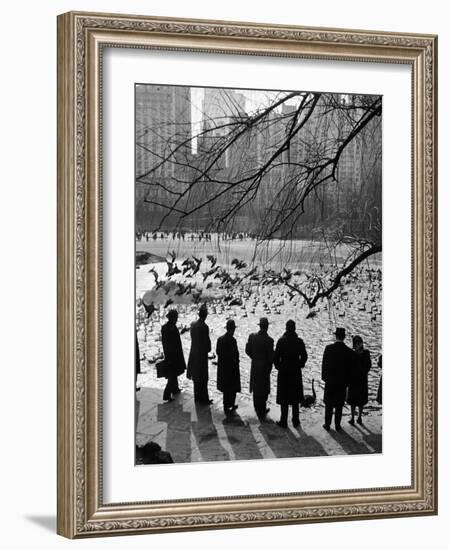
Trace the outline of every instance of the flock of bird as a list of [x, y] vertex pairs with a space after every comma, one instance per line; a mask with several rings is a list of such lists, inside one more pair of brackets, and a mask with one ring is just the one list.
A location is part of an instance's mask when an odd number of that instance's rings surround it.
[[[250, 269], [245, 261], [235, 258], [230, 262], [230, 269], [217, 264], [217, 256], [207, 254], [205, 264], [202, 270], [203, 259], [193, 256], [185, 258], [182, 262], [177, 261], [176, 252], [169, 252], [166, 261], [166, 272], [164, 277], [153, 267], [148, 270], [154, 277], [154, 291], [162, 290], [166, 298], [164, 308], [177, 302], [177, 297], [190, 296], [192, 304], [198, 304], [201, 300], [210, 301], [206, 291], [217, 287], [221, 293], [220, 300], [232, 306], [241, 305], [251, 297], [255, 286], [260, 287], [283, 285], [284, 297], [290, 301], [299, 297], [299, 290], [312, 293], [316, 284], [323, 285], [332, 280], [334, 273], [331, 266], [319, 265], [320, 269], [312, 273], [299, 270], [293, 271], [285, 266], [279, 273], [272, 269], [265, 269], [254, 266]], [[345, 283], [330, 296], [329, 302], [336, 310], [338, 316], [344, 317], [347, 307], [354, 307], [361, 311], [369, 311], [374, 321], [380, 312], [378, 305], [382, 289], [382, 277], [381, 270], [362, 266], [345, 276]], [[145, 300], [142, 304], [148, 315], [152, 315], [155, 305]], [[266, 312], [270, 313], [272, 308], [276, 312], [283, 303], [266, 305]], [[313, 318], [318, 308], [314, 308], [308, 313], [307, 318]], [[369, 290], [364, 297], [363, 292], [367, 286]], [[347, 289], [351, 287], [351, 292]]]
[[[284, 268], [280, 274], [271, 269], [260, 270], [257, 266], [245, 271], [248, 266], [245, 261], [235, 258], [231, 262], [231, 270], [217, 264], [217, 257], [213, 255], [207, 255], [207, 265], [205, 269], [201, 269], [203, 258], [198, 258], [194, 256], [188, 257], [181, 262], [176, 262], [176, 252], [169, 252], [166, 261], [166, 271], [164, 279], [154, 267], [148, 269], [154, 278], [154, 292], [162, 289], [167, 297], [163, 307], [167, 307], [176, 302], [176, 296], [191, 295], [192, 303], [198, 304], [204, 296], [204, 292], [218, 286], [223, 291], [227, 291], [223, 299], [231, 301], [234, 290], [238, 287], [243, 288], [257, 284], [263, 285], [270, 285], [289, 280], [293, 275], [290, 270]], [[154, 304], [142, 302], [149, 316], [154, 312]], [[290, 291], [289, 296], [293, 300], [294, 293]], [[294, 273], [300, 276], [300, 271]], [[231, 305], [239, 305], [235, 303]]]

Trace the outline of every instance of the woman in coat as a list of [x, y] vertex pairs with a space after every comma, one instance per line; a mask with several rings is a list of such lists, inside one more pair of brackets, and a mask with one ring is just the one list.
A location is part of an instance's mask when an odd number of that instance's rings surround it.
[[354, 352], [353, 361], [349, 370], [348, 389], [347, 402], [351, 407], [351, 418], [348, 423], [355, 424], [355, 418], [356, 406], [359, 410], [357, 421], [358, 424], [363, 424], [362, 418], [363, 408], [368, 403], [368, 373], [371, 367], [371, 361], [370, 352], [364, 348], [363, 341], [359, 335], [353, 337], [353, 348]]
[[287, 427], [288, 410], [290, 405], [292, 406], [292, 422], [294, 427], [299, 426], [299, 405], [303, 400], [303, 390], [302, 371], [308, 358], [306, 349], [303, 340], [299, 338], [295, 330], [295, 323], [292, 319], [286, 322], [286, 331], [282, 337], [278, 340], [274, 355], [274, 366], [278, 370], [276, 403], [281, 406], [281, 416], [280, 421], [276, 423], [283, 428]]
[[178, 318], [178, 313], [176, 309], [172, 309], [167, 314], [167, 323], [162, 326], [162, 342], [166, 372], [167, 383], [163, 395], [164, 401], [173, 401], [173, 395], [177, 394], [181, 391], [179, 387], [177, 377], [185, 371], [186, 367], [179, 330], [176, 325]]

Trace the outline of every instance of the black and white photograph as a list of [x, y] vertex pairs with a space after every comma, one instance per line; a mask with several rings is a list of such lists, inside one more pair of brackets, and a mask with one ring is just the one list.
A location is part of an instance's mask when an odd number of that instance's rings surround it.
[[135, 243], [135, 306], [135, 465], [376, 454], [382, 452], [382, 96], [340, 92], [240, 89], [178, 86], [155, 83], [135, 84]]

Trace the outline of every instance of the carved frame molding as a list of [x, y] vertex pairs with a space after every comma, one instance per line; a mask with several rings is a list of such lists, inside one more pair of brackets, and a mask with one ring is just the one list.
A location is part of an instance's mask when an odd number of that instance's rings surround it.
[[[436, 355], [437, 343], [436, 186], [437, 36], [258, 24], [70, 12], [58, 17], [58, 533], [71, 538], [92, 536], [264, 525], [433, 514], [437, 513], [437, 404]], [[406, 63], [412, 66], [413, 182], [412, 218], [413, 344], [412, 426], [414, 434], [411, 453], [413, 480], [411, 487], [384, 488], [293, 494], [259, 495], [159, 502], [102, 504], [102, 402], [101, 303], [102, 286], [101, 257], [101, 85], [102, 50], [105, 46], [199, 51], [228, 54], [304, 57], [367, 62]]]

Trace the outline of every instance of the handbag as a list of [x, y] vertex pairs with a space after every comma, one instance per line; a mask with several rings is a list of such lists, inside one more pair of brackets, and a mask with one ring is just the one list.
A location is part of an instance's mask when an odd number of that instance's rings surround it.
[[162, 360], [156, 363], [156, 368], [157, 378], [167, 378], [167, 365], [165, 359]]

